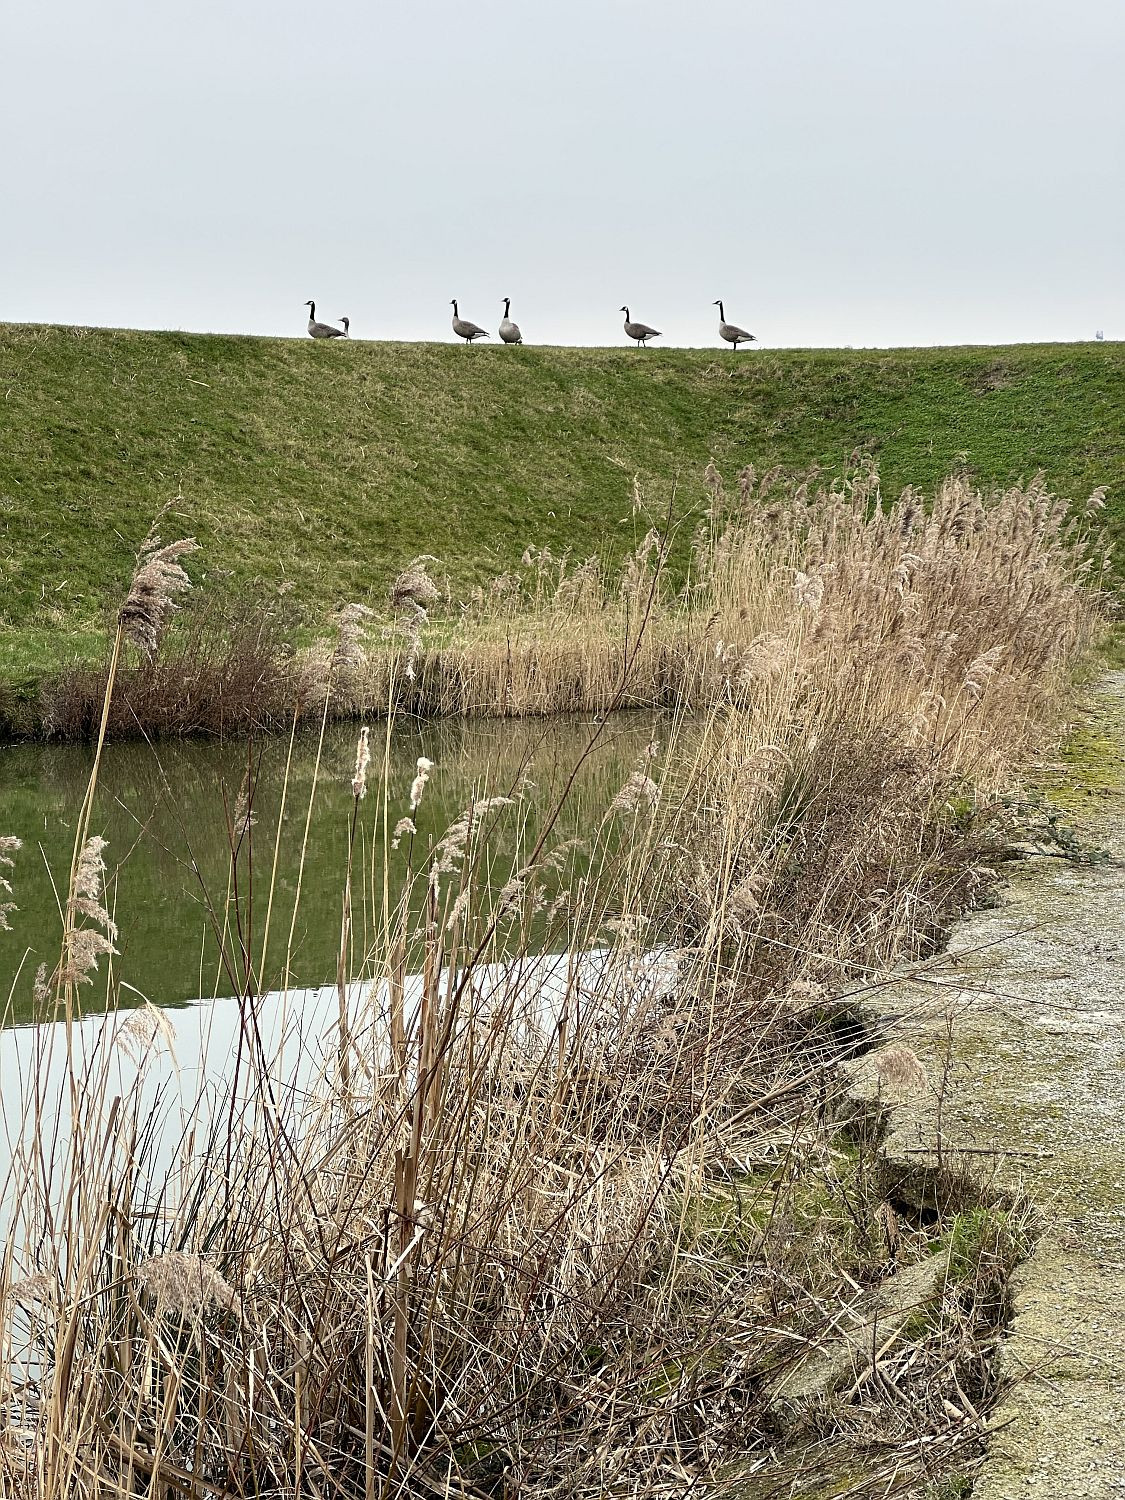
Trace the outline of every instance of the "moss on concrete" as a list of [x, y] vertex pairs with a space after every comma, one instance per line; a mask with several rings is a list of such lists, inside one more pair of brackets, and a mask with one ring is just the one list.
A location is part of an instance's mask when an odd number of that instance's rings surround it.
[[1076, 721], [1061, 748], [1057, 764], [1044, 769], [1040, 788], [1050, 803], [1084, 819], [1101, 818], [1103, 811], [1096, 803], [1125, 793], [1125, 757], [1121, 751], [1125, 734], [1125, 706], [1115, 697], [1108, 697], [1093, 687], [1084, 692], [1078, 708]]

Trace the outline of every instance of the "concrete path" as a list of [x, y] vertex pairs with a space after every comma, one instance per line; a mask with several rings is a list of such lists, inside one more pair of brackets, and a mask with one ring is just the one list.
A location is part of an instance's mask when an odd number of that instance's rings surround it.
[[979, 1173], [993, 1171], [1000, 1186], [1024, 1188], [1040, 1206], [1049, 1227], [1016, 1278], [1014, 1327], [1003, 1351], [1004, 1374], [1013, 1383], [994, 1417], [989, 1457], [974, 1489], [974, 1500], [1003, 1500], [1039, 1496], [1049, 1500], [1125, 1498], [1125, 863], [1125, 793], [1125, 672], [1108, 675], [1088, 695], [1076, 740], [1082, 761], [1045, 769], [1045, 783], [1088, 842], [1108, 851], [1115, 862], [1082, 864], [1038, 856], [1017, 867], [998, 909], [977, 914], [957, 930], [949, 952], [918, 981], [898, 983], [880, 996], [878, 1009], [902, 1018], [892, 1030], [918, 1052], [930, 1074], [930, 1092], [903, 1101], [893, 1114], [888, 1153], [900, 1161], [933, 1161], [943, 1074], [947, 1080], [939, 1114], [942, 1139]]

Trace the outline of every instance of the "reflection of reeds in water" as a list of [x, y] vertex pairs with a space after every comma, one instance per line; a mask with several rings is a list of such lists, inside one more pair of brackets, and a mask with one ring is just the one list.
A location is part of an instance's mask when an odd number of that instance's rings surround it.
[[[870, 479], [818, 497], [743, 476], [733, 503], [712, 474], [714, 530], [699, 538], [690, 588], [667, 588], [655, 544], [637, 554], [625, 587], [605, 593], [599, 572], [532, 557], [540, 576], [479, 603], [457, 675], [405, 677], [409, 653], [376, 665], [374, 702], [430, 691], [506, 712], [553, 703], [651, 701], [655, 686], [703, 711], [689, 731], [676, 724], [659, 758], [646, 750], [574, 828], [564, 816], [570, 791], [612, 727], [593, 723], [553, 806], [535, 804], [519, 757], [436, 830], [423, 823], [441, 768], [425, 758], [370, 796], [367, 739], [328, 760], [318, 737], [312, 777], [336, 776], [352, 802], [338, 968], [342, 1022], [327, 1050], [308, 1039], [303, 1075], [275, 1068], [259, 1022], [267, 974], [251, 937], [267, 894], [247, 884], [258, 840], [269, 869], [270, 835], [232, 817], [229, 887], [211, 916], [242, 1020], [221, 1103], [188, 1104], [170, 1162], [141, 1085], [118, 1087], [111, 1030], [71, 1086], [72, 1116], [58, 1124], [34, 1084], [4, 1197], [15, 1220], [0, 1274], [0, 1408], [19, 1417], [0, 1430], [0, 1452], [40, 1494], [583, 1495], [687, 1492], [784, 1443], [763, 1393], [894, 1262], [921, 1257], [955, 1222], [913, 1227], [885, 1202], [866, 1145], [841, 1147], [830, 1125], [836, 1063], [855, 1044], [830, 996], [931, 945], [984, 884], [1000, 838], [986, 799], [1048, 719], [1094, 616], [1078, 585], [1087, 555], [1052, 500], [1034, 487], [987, 505], [957, 481], [925, 516], [912, 498], [883, 507]], [[992, 1386], [990, 1345], [1019, 1224], [977, 1201], [969, 1281], [952, 1276], [902, 1359], [884, 1350], [880, 1376], [816, 1410], [817, 1435], [878, 1453], [851, 1492], [874, 1494], [919, 1478], [924, 1435], [954, 1456], [979, 1440]], [[906, 1049], [881, 1054], [887, 1088], [930, 1086]], [[560, 955], [550, 1005], [526, 977], [534, 944]], [[952, 1180], [941, 1213], [972, 1200], [970, 1187]], [[70, 896], [104, 906], [96, 880]], [[156, 1056], [134, 1035], [142, 1079]]]
[[[303, 729], [290, 749], [288, 737], [256, 738], [252, 745], [201, 739], [167, 742], [154, 749], [136, 741], [107, 745], [93, 826], [105, 839], [110, 909], [129, 913], [112, 971], [125, 985], [122, 1003], [135, 1003], [136, 992], [173, 1003], [231, 991], [201, 900], [201, 884], [221, 897], [228, 881], [231, 836], [239, 847], [237, 877], [256, 894], [251, 940], [258, 968], [268, 892], [274, 901], [272, 946], [283, 955], [295, 893], [292, 879], [301, 855], [301, 818], [280, 817], [283, 785], [289, 810], [306, 808], [313, 792], [318, 737]], [[409, 792], [420, 754], [435, 767], [417, 818], [422, 840], [437, 839], [469, 801], [493, 788], [513, 788], [527, 769], [535, 785], [524, 794], [534, 817], [554, 803], [589, 735], [588, 721], [400, 721], [392, 727], [387, 775], [382, 765], [384, 726], [371, 726], [371, 758], [355, 880], [357, 944], [368, 941], [368, 871], [382, 863], [383, 822], [371, 816], [389, 787], [390, 831], [409, 813]], [[43, 854], [20, 854], [12, 876], [19, 913], [15, 934], [0, 933], [0, 969], [13, 970], [29, 937], [37, 950], [31, 967], [48, 954], [59, 903], [51, 882], [64, 880], [73, 810], [82, 800], [89, 762], [80, 746], [13, 746], [6, 755], [5, 801], [11, 826], [33, 835]], [[293, 973], [302, 986], [330, 982], [336, 974], [338, 926], [358, 728], [343, 722], [327, 729], [304, 870]], [[608, 725], [560, 811], [559, 833], [574, 840], [599, 819], [653, 731], [649, 717], [625, 715]], [[106, 962], [102, 959], [94, 985], [82, 987], [85, 1007], [105, 1007]], [[238, 840], [242, 803], [249, 797], [256, 841]], [[15, 991], [14, 1020], [30, 1018], [30, 996], [22, 986]], [[405, 865], [406, 845], [402, 841], [390, 860], [390, 881], [396, 883]], [[279, 836], [277, 882], [270, 881], [275, 835]], [[497, 879], [509, 850], [494, 851]], [[279, 970], [267, 957], [267, 982], [276, 983]]]

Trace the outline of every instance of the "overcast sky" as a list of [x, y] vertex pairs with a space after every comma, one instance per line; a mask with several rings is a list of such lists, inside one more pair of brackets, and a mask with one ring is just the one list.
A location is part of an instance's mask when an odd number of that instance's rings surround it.
[[354, 334], [372, 338], [451, 339], [449, 298], [458, 296], [462, 314], [494, 329], [506, 294], [529, 343], [622, 343], [620, 304], [679, 344], [715, 343], [715, 298], [768, 346], [961, 343], [1125, 337], [1125, 0], [406, 0], [13, 0], [4, 7], [0, 129], [5, 148], [0, 229], [0, 319], [303, 335], [307, 297], [325, 320], [350, 314]]

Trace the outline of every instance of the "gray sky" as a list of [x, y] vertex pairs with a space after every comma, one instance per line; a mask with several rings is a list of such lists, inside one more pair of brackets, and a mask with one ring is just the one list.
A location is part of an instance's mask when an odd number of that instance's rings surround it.
[[401, 0], [395, 5], [358, 0], [10, 0], [0, 24], [5, 63], [0, 112], [4, 155], [0, 319], [303, 334], [306, 297], [326, 320], [347, 312], [359, 336], [448, 340], [451, 296], [465, 315], [494, 329], [507, 293], [529, 343], [622, 343], [620, 304], [679, 344], [715, 343], [713, 298], [768, 345], [923, 344], [1125, 337], [1125, 0]]

